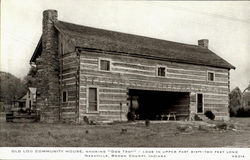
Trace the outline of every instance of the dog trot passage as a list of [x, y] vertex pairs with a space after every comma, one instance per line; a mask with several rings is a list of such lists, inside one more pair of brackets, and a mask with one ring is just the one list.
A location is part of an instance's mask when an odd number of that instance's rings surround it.
[[127, 121], [127, 116], [133, 119], [167, 119], [161, 115], [167, 115], [174, 112], [177, 119], [191, 119], [193, 115], [197, 114], [200, 118], [204, 118], [205, 111], [210, 110], [215, 114], [215, 118], [229, 120], [228, 105], [229, 79], [229, 71], [236, 68], [208, 49], [208, 40], [204, 39], [198, 41], [198, 45], [191, 45], [117, 32], [83, 26], [57, 20], [57, 10], [46, 10], [43, 14], [43, 34], [30, 61], [32, 65], [37, 66], [37, 72], [36, 77], [38, 82], [37, 91], [37, 108], [41, 110], [41, 120], [46, 122], [65, 121], [71, 121], [80, 122], [85, 119], [97, 121], [112, 121], [116, 120], [123, 121]]

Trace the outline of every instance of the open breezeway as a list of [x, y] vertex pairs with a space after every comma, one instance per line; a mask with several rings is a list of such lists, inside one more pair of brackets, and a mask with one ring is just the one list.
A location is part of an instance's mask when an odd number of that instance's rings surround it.
[[[177, 120], [180, 119], [188, 119], [189, 115], [190, 94], [187, 92], [174, 92], [160, 91], [142, 90], [130, 89], [129, 91], [130, 111], [135, 112], [137, 119], [144, 120], [142, 119], [158, 120], [162, 120], [167, 119], [167, 115], [171, 114], [172, 115], [176, 115]], [[173, 118], [175, 117], [170, 117]]]

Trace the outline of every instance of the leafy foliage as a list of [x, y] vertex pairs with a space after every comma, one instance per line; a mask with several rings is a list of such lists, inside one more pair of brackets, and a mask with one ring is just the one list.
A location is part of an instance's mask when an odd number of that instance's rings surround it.
[[229, 94], [229, 104], [230, 116], [235, 116], [237, 115], [237, 111], [240, 107], [241, 109], [242, 99], [242, 93], [240, 89], [238, 88], [240, 87], [236, 87], [236, 88], [232, 90]]
[[6, 104], [11, 104], [11, 102], [20, 98], [25, 94], [27, 89], [24, 84], [24, 82], [20, 79], [9, 73], [3, 72], [0, 71], [0, 101], [4, 102]]
[[237, 111], [237, 117], [250, 117], [250, 109], [246, 109], [242, 107], [243, 108], [239, 108]]
[[24, 77], [24, 82], [27, 88], [30, 87], [36, 87], [37, 86], [37, 82], [35, 77], [37, 72], [37, 68], [33, 66], [32, 65], [26, 77]]

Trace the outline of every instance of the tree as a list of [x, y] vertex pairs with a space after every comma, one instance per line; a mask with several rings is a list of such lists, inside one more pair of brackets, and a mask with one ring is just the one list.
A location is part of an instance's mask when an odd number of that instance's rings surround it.
[[20, 79], [9, 73], [4, 72], [0, 72], [0, 95], [1, 101], [5, 102], [5, 104], [11, 104], [11, 102], [20, 98], [21, 98], [21, 96], [25, 95], [26, 91], [26, 88], [24, 83]]
[[236, 87], [236, 88], [232, 90], [229, 94], [229, 104], [230, 114], [231, 116], [235, 116], [237, 115], [237, 111], [242, 107], [242, 93], [239, 87]]
[[31, 66], [31, 67], [27, 75], [27, 76], [24, 77], [24, 84], [25, 84], [27, 88], [32, 87], [36, 87], [37, 83], [36, 78], [35, 77], [37, 72], [37, 68], [35, 66]]
[[248, 85], [243, 91], [242, 94], [243, 94], [248, 90], [250, 90], [250, 81]]

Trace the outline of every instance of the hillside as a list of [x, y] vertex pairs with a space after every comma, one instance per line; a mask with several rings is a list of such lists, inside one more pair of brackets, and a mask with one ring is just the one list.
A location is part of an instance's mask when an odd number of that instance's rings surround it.
[[0, 101], [7, 103], [5, 104], [9, 104], [15, 99], [17, 99], [24, 95], [26, 91], [26, 88], [24, 82], [20, 81], [22, 80], [13, 75], [9, 73], [0, 71]]

